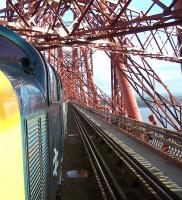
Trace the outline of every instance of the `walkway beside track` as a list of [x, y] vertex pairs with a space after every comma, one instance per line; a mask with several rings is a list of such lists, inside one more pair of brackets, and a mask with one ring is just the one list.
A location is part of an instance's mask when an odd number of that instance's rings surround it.
[[64, 154], [63, 163], [63, 177], [65, 186], [62, 190], [61, 200], [91, 200], [95, 199], [99, 200], [102, 199], [101, 196], [99, 188], [97, 183], [91, 166], [87, 155], [84, 147], [79, 133], [78, 133], [76, 125], [70, 112], [68, 114], [68, 134], [66, 135], [65, 142]]
[[182, 188], [182, 169], [178, 166], [177, 166], [172, 162], [163, 157], [150, 149], [145, 146], [144, 145], [123, 133], [116, 126], [109, 124], [105, 121], [99, 118], [93, 114], [88, 111], [84, 109], [79, 108], [80, 111], [87, 117], [103, 130], [103, 131], [107, 133], [111, 133], [113, 135], [122, 142], [129, 147], [138, 154], [151, 163], [151, 164], [159, 169], [164, 173], [164, 175], [168, 177], [172, 181]]

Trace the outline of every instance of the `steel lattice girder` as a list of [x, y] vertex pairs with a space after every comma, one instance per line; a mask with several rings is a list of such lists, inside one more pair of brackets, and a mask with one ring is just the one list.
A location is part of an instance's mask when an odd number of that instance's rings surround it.
[[[91, 0], [87, 1], [83, 0], [38, 0], [18, 0], [20, 1], [6, 0], [6, 7], [0, 10], [0, 24], [7, 26], [24, 37], [46, 55], [49, 56], [49, 61], [56, 66], [56, 68], [62, 78], [66, 92], [69, 97], [78, 99], [80, 103], [95, 106], [99, 108], [99, 101], [104, 102], [112, 112], [127, 115], [129, 111], [123, 98], [123, 93], [118, 78], [120, 75], [124, 76], [153, 112], [164, 127], [169, 124], [177, 130], [181, 130], [181, 105], [171, 93], [149, 64], [149, 59], [166, 60], [172, 62], [181, 63], [181, 38], [182, 8], [180, 0], [175, 0], [167, 5], [158, 0], [145, 0], [146, 6], [142, 6], [142, 11], [138, 11], [130, 7], [136, 0]], [[94, 84], [92, 76], [92, 49], [104, 50], [112, 60], [112, 81], [112, 99], [105, 94]], [[155, 88], [155, 84], [159, 84], [168, 95], [168, 98], [164, 98]], [[119, 68], [121, 56], [125, 56], [125, 70]], [[64, 17], [67, 12], [71, 13], [73, 19], [69, 22], [65, 22]], [[158, 13], [154, 13], [156, 6], [158, 9]], [[150, 96], [150, 103], [145, 97]], [[70, 47], [68, 51], [64, 47]]]

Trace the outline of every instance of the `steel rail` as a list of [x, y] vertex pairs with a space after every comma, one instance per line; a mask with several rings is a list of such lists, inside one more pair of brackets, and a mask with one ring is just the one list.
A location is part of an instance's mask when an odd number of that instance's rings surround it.
[[[143, 143], [147, 145], [154, 150], [160, 152], [163, 156], [167, 157], [166, 156], [178, 165], [181, 166], [182, 150], [182, 143], [181, 132], [177, 132], [159, 127], [154, 125], [149, 124], [142, 122], [137, 121], [130, 118], [128, 118], [121, 116], [117, 116], [111, 113], [106, 113], [92, 109], [85, 108], [85, 109], [103, 119], [115, 125], [124, 132], [128, 135]], [[168, 150], [164, 152], [163, 148], [164, 144], [168, 146]], [[158, 145], [159, 141], [163, 143], [163, 146], [159, 147]], [[139, 137], [135, 137], [135, 133], [139, 132]], [[147, 138], [149, 138], [152, 140], [147, 140]]]
[[83, 115], [77, 108], [76, 110], [77, 114], [80, 116], [82, 121], [86, 121], [86, 123], [90, 125], [94, 130], [107, 144], [112, 150], [114, 150], [130, 164], [144, 180], [148, 183], [161, 199], [171, 200], [175, 199], [176, 200], [181, 199], [176, 193], [172, 191], [164, 184], [151, 172], [146, 168], [138, 161], [133, 157], [124, 149], [122, 149], [120, 145], [106, 134], [89, 119], [84, 116]]
[[76, 115], [74, 111], [72, 111], [72, 115], [73, 115], [80, 134], [85, 148], [92, 166], [94, 170], [94, 174], [96, 171], [97, 176], [97, 180], [99, 175], [99, 186], [104, 199], [106, 199], [111, 200], [109, 199], [116, 200], [118, 199], [125, 200], [127, 199], [123, 192], [115, 180], [112, 174], [107, 165], [100, 154], [90, 138], [81, 120], [78, 115]]

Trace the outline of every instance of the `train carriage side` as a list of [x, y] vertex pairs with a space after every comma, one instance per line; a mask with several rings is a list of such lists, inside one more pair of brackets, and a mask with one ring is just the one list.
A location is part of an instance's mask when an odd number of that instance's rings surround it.
[[64, 121], [63, 114], [63, 106], [64, 98], [62, 90], [62, 86], [59, 78], [56, 72], [52, 66], [48, 63], [47, 62], [48, 72], [48, 88], [49, 104], [48, 111], [49, 129], [49, 133], [50, 153], [50, 157], [52, 157], [53, 158], [50, 171], [51, 171], [51, 192], [52, 196], [49, 198], [54, 199], [55, 199], [55, 195], [57, 190], [57, 183], [61, 181], [61, 177], [60, 176], [61, 172], [62, 160], [63, 153], [64, 139], [64, 129], [63, 125]]
[[60, 180], [61, 162], [63, 144], [64, 132], [61, 124], [63, 119], [62, 104], [61, 100], [62, 98], [60, 91], [61, 84], [53, 68], [42, 59], [40, 55], [35, 49], [19, 36], [0, 25], [0, 44], [1, 48], [0, 57], [0, 164], [0, 199], [29, 200], [39, 199], [43, 200], [55, 199], [57, 187]]

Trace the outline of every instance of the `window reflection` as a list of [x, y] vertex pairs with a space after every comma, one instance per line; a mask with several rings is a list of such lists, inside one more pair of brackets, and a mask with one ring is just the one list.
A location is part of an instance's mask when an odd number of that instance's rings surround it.
[[5, 38], [1, 36], [0, 37], [0, 50], [1, 48], [0, 55], [0, 59], [5, 59], [9, 60], [7, 59], [19, 60], [21, 58], [26, 56], [26, 55], [22, 49], [16, 44]]
[[49, 77], [50, 85], [49, 83], [50, 87], [50, 93], [51, 101], [54, 102], [58, 101], [57, 86], [57, 82], [55, 74], [51, 66], [49, 64], [48, 70], [49, 68]]

